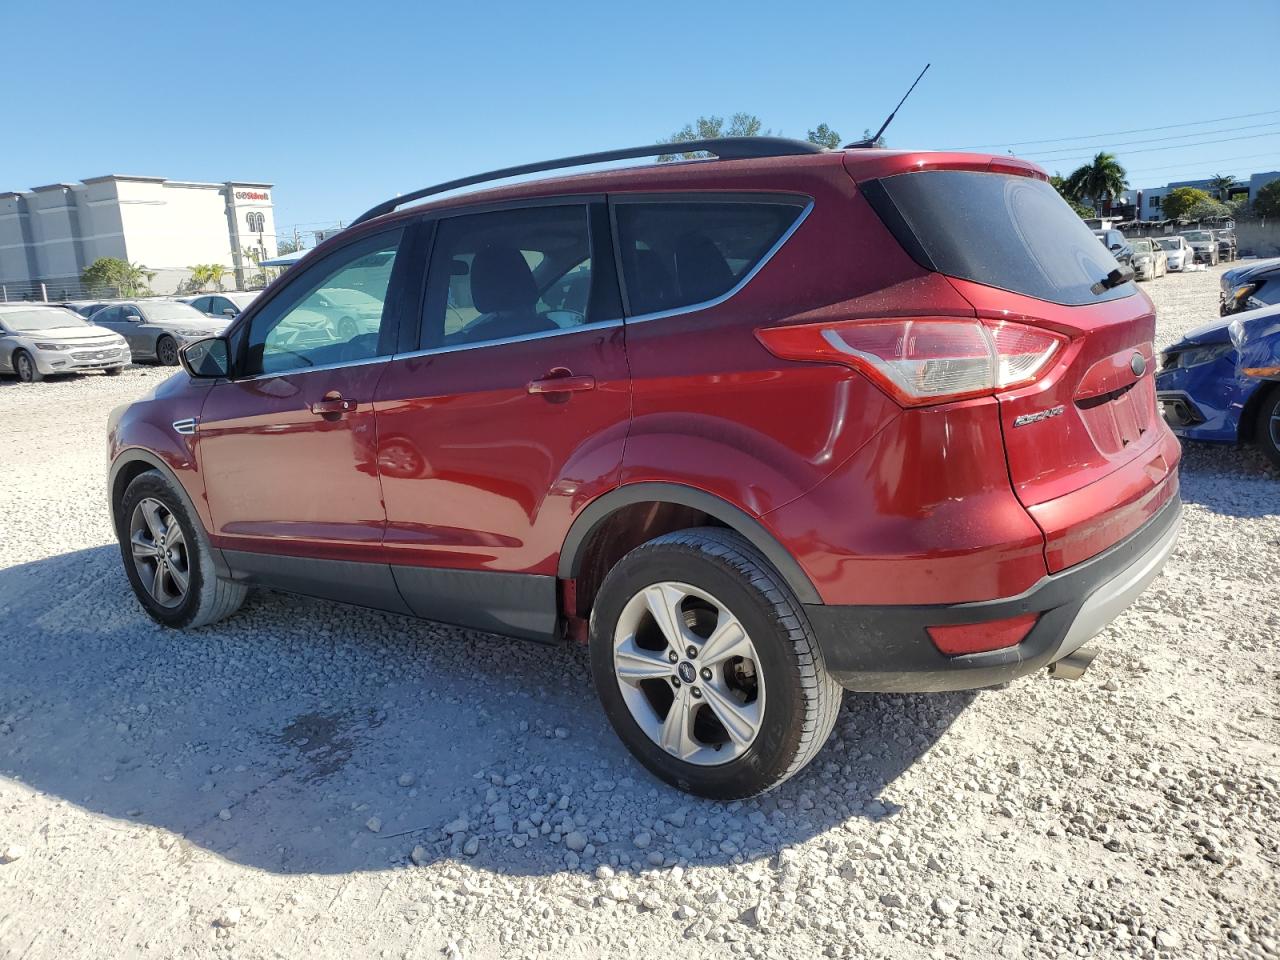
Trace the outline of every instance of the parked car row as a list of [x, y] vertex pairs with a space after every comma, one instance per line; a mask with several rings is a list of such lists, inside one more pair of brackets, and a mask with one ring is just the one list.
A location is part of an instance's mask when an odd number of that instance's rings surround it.
[[0, 304], [0, 375], [8, 374], [30, 383], [50, 376], [99, 370], [114, 376], [129, 362], [152, 362], [176, 367], [180, 347], [189, 342], [221, 333], [230, 321], [255, 299], [257, 292], [232, 292], [175, 298], [95, 299], [42, 303]]
[[1093, 229], [1094, 235], [1106, 246], [1121, 265], [1130, 267], [1138, 280], [1154, 279], [1171, 271], [1180, 272], [1196, 262], [1211, 265], [1235, 260], [1238, 255], [1237, 241], [1233, 233], [1223, 230], [1192, 230], [1182, 234], [1145, 238], [1126, 238], [1117, 228]]

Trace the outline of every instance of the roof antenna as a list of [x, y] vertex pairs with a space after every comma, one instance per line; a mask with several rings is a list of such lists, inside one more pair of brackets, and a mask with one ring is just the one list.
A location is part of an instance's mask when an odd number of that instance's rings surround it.
[[906, 93], [875, 134], [868, 138], [844, 145], [842, 149], [861, 148], [872, 148], [893, 120], [897, 112], [909, 96], [931, 65], [927, 63]]

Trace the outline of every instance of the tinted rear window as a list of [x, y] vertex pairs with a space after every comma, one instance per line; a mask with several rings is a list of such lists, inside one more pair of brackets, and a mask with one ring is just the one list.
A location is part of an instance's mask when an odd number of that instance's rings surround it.
[[639, 201], [618, 200], [614, 205], [618, 238], [630, 315], [638, 316], [702, 304], [730, 292], [763, 259], [804, 211], [805, 201], [739, 201], [733, 200]]
[[959, 171], [924, 171], [887, 177], [864, 185], [865, 195], [901, 243], [921, 265], [947, 275], [1065, 305], [1081, 305], [1130, 296], [1137, 290], [1130, 282], [1095, 295], [1090, 288], [1120, 266], [1110, 252], [1047, 182], [1024, 176]]

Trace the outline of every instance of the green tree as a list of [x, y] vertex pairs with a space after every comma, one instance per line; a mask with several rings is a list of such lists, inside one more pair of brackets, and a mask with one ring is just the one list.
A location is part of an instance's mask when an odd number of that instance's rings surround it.
[[1253, 201], [1253, 210], [1259, 217], [1280, 217], [1280, 178], [1270, 182], [1260, 188]]
[[808, 131], [807, 136], [808, 141], [831, 149], [835, 149], [840, 146], [842, 138], [838, 132], [832, 129], [825, 122], [819, 124], [816, 128]]
[[1217, 217], [1228, 217], [1232, 214], [1229, 206], [1211, 197], [1197, 202], [1187, 209], [1183, 215], [1183, 219], [1194, 220], [1200, 220]]
[[1086, 205], [1079, 202], [1069, 195], [1067, 191], [1067, 179], [1056, 173], [1049, 177], [1049, 182], [1075, 212], [1084, 220], [1095, 216], [1095, 211]]
[[[760, 118], [752, 114], [741, 112], [731, 115], [727, 128], [723, 117], [715, 116], [700, 116], [694, 123], [686, 125], [671, 135], [663, 142], [675, 144], [694, 140], [713, 139], [721, 137], [744, 137], [768, 135], [773, 131], [763, 129], [763, 124]], [[705, 152], [692, 151], [658, 156], [658, 162], [667, 162], [682, 159], [694, 159], [708, 156]]]
[[1065, 182], [1066, 194], [1074, 200], [1082, 203], [1086, 198], [1094, 205], [1095, 215], [1101, 216], [1105, 200], [1117, 198], [1128, 186], [1126, 172], [1112, 153], [1101, 152], [1096, 155], [1091, 163], [1079, 167], [1068, 176]]
[[1228, 190], [1235, 184], [1235, 178], [1230, 175], [1223, 175], [1219, 174], [1214, 176], [1209, 179], [1208, 189], [1211, 195], [1222, 201], [1226, 201]]
[[223, 283], [228, 271], [224, 264], [217, 263], [207, 265], [209, 282], [213, 283], [218, 291], [222, 292], [224, 288]]
[[117, 258], [102, 257], [96, 260], [82, 272], [81, 281], [87, 290], [105, 292], [113, 289], [118, 295], [125, 297], [147, 296], [152, 294], [149, 284], [155, 275], [155, 271], [149, 271], [144, 265], [136, 264]]
[[194, 292], [203, 291], [210, 281], [210, 265], [206, 264], [197, 264], [187, 267], [190, 274], [188, 281], [189, 288]]
[[1205, 191], [1190, 187], [1179, 187], [1166, 194], [1161, 202], [1161, 210], [1168, 219], [1188, 219], [1189, 211], [1198, 204], [1212, 202], [1212, 198]]
[[292, 238], [280, 240], [277, 245], [277, 256], [282, 256], [287, 254], [299, 252], [304, 249], [300, 240], [295, 241]]

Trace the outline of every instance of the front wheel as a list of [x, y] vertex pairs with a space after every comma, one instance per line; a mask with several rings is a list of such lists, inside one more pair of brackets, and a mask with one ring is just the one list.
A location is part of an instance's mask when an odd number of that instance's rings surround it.
[[1280, 469], [1280, 383], [1271, 388], [1270, 394], [1264, 398], [1258, 413], [1254, 436], [1259, 447], [1277, 469]]
[[697, 528], [661, 536], [631, 551], [611, 570], [599, 592], [591, 618], [591, 663], [596, 690], [609, 720], [626, 746], [652, 773], [683, 790], [724, 801], [753, 796], [781, 784], [813, 759], [831, 734], [843, 694], [828, 672], [803, 608], [774, 569], [743, 537], [722, 528]]
[[140, 474], [129, 484], [115, 509], [116, 531], [127, 576], [140, 604], [153, 619], [165, 626], [179, 628], [204, 626], [229, 616], [239, 608], [247, 592], [244, 585], [217, 577], [209, 541], [187, 498], [174, 481], [156, 470]]
[[23, 350], [17, 350], [13, 356], [13, 366], [19, 381], [27, 383], [40, 382], [43, 377], [30, 354]]
[[179, 362], [178, 349], [176, 341], [171, 337], [167, 336], [163, 336], [157, 341], [156, 348], [156, 353], [159, 364], [167, 366], [176, 366]]

